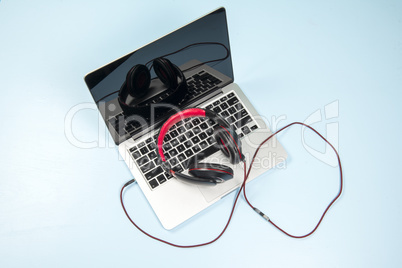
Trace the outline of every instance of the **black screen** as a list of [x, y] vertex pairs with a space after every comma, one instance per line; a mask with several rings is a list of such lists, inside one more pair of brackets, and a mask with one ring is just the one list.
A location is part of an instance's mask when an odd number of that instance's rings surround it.
[[[126, 78], [128, 72], [135, 64], [145, 64], [151, 71], [151, 77], [153, 80], [156, 76], [151, 66], [152, 60], [158, 57], [164, 57], [168, 59], [173, 63], [181, 68], [185, 76], [188, 71], [189, 65], [184, 68], [180, 67], [193, 60], [206, 64], [228, 77], [233, 81], [233, 74], [225, 8], [220, 8], [163, 37], [145, 46], [126, 55], [103, 67], [92, 72], [85, 77], [85, 81], [95, 102], [99, 106], [117, 99], [120, 88]], [[109, 120], [109, 115], [104, 112], [100, 109], [105, 121]]]

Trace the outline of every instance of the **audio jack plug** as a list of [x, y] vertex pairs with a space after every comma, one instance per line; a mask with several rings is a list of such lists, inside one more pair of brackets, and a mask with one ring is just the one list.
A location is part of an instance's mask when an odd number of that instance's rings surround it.
[[269, 222], [270, 220], [270, 218], [258, 209], [259, 208], [253, 207], [253, 210], [262, 217]]
[[123, 188], [124, 188], [133, 183], [137, 181], [133, 178], [134, 179], [132, 179], [124, 184]]

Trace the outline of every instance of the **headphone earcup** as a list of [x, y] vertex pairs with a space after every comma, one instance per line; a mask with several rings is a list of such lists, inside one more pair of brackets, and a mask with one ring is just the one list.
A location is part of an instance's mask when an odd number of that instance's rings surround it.
[[147, 67], [144, 65], [139, 64], [132, 67], [127, 74], [126, 78], [125, 85], [127, 89], [127, 93], [134, 97], [135, 98], [140, 98], [146, 95], [147, 91], [149, 88], [151, 80], [150, 73]]
[[237, 133], [230, 128], [226, 128], [218, 125], [214, 129], [214, 137], [219, 147], [224, 154], [225, 156], [229, 157], [231, 165], [232, 164], [236, 164], [243, 160], [244, 156], [242, 155], [241, 148], [241, 142], [239, 138], [238, 137]]
[[224, 165], [209, 163], [196, 163], [189, 165], [189, 167], [188, 172], [193, 176], [199, 178], [208, 179], [212, 179], [216, 181], [217, 182], [223, 182], [225, 181], [233, 178], [233, 170], [229, 167]]
[[176, 88], [178, 85], [178, 76], [175, 70], [176, 67], [167, 59], [165, 58], [156, 58], [153, 62], [153, 67], [156, 74], [160, 80], [164, 83], [167, 88]]

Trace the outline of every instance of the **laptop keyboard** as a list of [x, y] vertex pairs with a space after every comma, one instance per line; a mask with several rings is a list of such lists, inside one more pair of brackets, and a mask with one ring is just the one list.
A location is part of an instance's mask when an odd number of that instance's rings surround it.
[[203, 93], [205, 93], [212, 90], [216, 90], [217, 89], [217, 85], [221, 83], [222, 81], [217, 78], [204, 70], [203, 70], [199, 72], [188, 78], [187, 77], [188, 93], [184, 102], [190, 101], [194, 99]]
[[[216, 124], [212, 119], [197, 117], [183, 119], [172, 126], [165, 136], [163, 146], [164, 155], [174, 171], [179, 172], [186, 170], [189, 164], [199, 161], [211, 155], [219, 150], [213, 136], [213, 130]], [[165, 173], [159, 164], [156, 152], [158, 133], [129, 149], [130, 153], [146, 179], [151, 189], [154, 189], [166, 183], [172, 178], [171, 174]], [[209, 104], [205, 108], [213, 110], [228, 121], [240, 137], [247, 135], [258, 127], [234, 92], [230, 92]]]
[[[217, 78], [204, 70], [202, 70], [188, 78], [187, 77], [188, 93], [183, 101], [180, 105], [184, 105], [186, 103], [195, 99], [201, 95], [210, 91], [217, 89], [217, 85], [223, 82]], [[115, 130], [121, 135], [125, 135], [127, 134], [132, 135], [142, 126], [138, 121], [129, 119], [122, 113], [121, 113], [113, 117], [108, 120]], [[172, 93], [172, 90], [168, 90], [140, 104], [143, 106], [149, 104], [154, 104], [159, 102], [160, 100]], [[121, 131], [119, 133], [119, 127]]]

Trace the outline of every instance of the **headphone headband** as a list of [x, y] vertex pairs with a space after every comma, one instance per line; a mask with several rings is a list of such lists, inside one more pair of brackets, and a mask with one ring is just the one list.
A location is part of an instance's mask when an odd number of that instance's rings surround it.
[[163, 153], [162, 146], [164, 138], [167, 132], [172, 126], [178, 122], [187, 118], [194, 117], [206, 117], [206, 111], [200, 108], [190, 108], [185, 110], [184, 110], [170, 117], [164, 124], [161, 128], [158, 137], [158, 150], [161, 160], [165, 162], [165, 157]]

